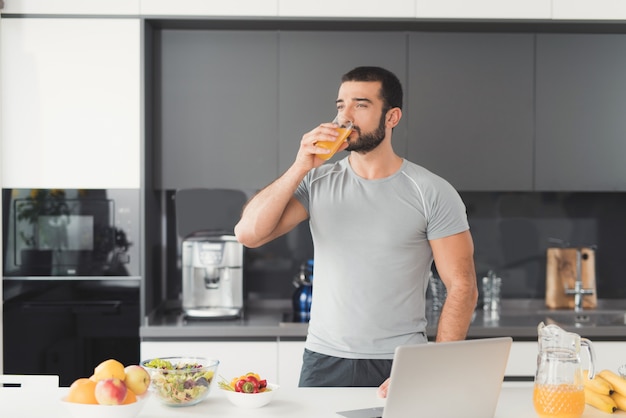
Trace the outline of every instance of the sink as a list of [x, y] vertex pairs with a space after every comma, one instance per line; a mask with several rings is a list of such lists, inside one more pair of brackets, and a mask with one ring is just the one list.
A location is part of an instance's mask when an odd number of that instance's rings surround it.
[[[538, 311], [521, 315], [512, 315], [502, 314], [497, 318], [496, 322], [498, 326], [530, 326], [537, 325], [541, 322], [548, 324], [553, 323], [565, 327], [584, 327], [607, 326], [626, 326], [626, 311], [585, 311], [581, 312], [567, 311], [556, 311], [547, 310], [543, 311]], [[484, 325], [489, 325], [489, 320], [483, 318]]]
[[546, 323], [551, 322], [567, 326], [613, 326], [626, 325], [626, 311], [620, 310], [588, 310], [583, 312], [565, 311], [552, 311], [538, 312], [537, 315], [544, 317]]
[[598, 300], [598, 307], [594, 309], [583, 310], [582, 312], [576, 312], [572, 309], [548, 309], [542, 300], [509, 300], [503, 299], [502, 308], [498, 315], [493, 316], [478, 309], [472, 322], [474, 325], [488, 327], [523, 327], [536, 326], [541, 322], [548, 324], [553, 323], [565, 327], [589, 327], [626, 326], [626, 300]]

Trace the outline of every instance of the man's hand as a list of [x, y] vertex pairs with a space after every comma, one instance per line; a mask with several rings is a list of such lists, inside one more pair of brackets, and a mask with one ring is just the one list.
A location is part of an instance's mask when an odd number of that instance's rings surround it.
[[[322, 124], [305, 134], [304, 134], [300, 143], [300, 147], [294, 164], [299, 166], [306, 171], [318, 167], [326, 161], [318, 157], [317, 154], [330, 153], [328, 149], [316, 146], [316, 143], [320, 141], [325, 141], [332, 142], [336, 141], [339, 134], [332, 123], [322, 123]], [[348, 146], [347, 142], [340, 146], [339, 151], [344, 149]]]
[[390, 382], [390, 379], [388, 378], [378, 387], [377, 392], [377, 396], [381, 398], [386, 398], [387, 396], [388, 387]]

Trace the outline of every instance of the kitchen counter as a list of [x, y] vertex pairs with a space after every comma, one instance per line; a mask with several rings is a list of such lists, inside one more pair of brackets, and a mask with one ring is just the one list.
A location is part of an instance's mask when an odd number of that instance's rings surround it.
[[[545, 308], [544, 301], [539, 299], [503, 299], [501, 309], [498, 316], [486, 315], [482, 310], [477, 309], [468, 333], [468, 338], [479, 338], [501, 336], [510, 336], [519, 341], [536, 341], [538, 323], [542, 321], [547, 323], [554, 322], [567, 329], [589, 338], [609, 341], [614, 340], [623, 341], [626, 334], [626, 300], [618, 299], [603, 299], [598, 301], [598, 308], [577, 314], [570, 310], [550, 310]], [[242, 317], [237, 319], [204, 319], [186, 318], [176, 306], [168, 307], [153, 313], [146, 318], [140, 328], [140, 336], [143, 341], [155, 340], [234, 339], [256, 340], [295, 339], [305, 339], [308, 327], [306, 323], [295, 323], [290, 320], [290, 300], [259, 300], [249, 302], [248, 307]], [[437, 315], [429, 314], [428, 336], [432, 339], [436, 334]]]
[[[250, 410], [237, 408], [231, 404], [220, 390], [213, 388], [208, 398], [201, 403], [190, 407], [174, 408], [161, 405], [155, 397], [150, 397], [138, 417], [164, 418], [187, 417], [203, 417], [214, 416], [224, 418], [250, 416], [257, 418], [270, 417], [274, 418], [287, 417], [291, 418], [296, 416], [302, 418], [339, 417], [337, 411], [383, 406], [385, 401], [376, 397], [376, 388], [303, 388], [279, 389], [271, 403], [264, 407]], [[60, 400], [68, 388], [0, 388], [0, 416], [15, 418], [30, 418], [43, 415], [48, 418], [67, 417], [68, 413]], [[495, 418], [526, 418], [536, 416], [532, 402], [532, 382], [504, 382], [496, 411]], [[587, 405], [582, 418], [606, 417], [605, 413]], [[612, 415], [618, 417], [626, 416], [626, 412], [619, 411]]]

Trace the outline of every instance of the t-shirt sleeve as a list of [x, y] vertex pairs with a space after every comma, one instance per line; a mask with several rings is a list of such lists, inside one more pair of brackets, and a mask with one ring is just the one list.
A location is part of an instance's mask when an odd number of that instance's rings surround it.
[[294, 191], [294, 196], [304, 207], [308, 214], [309, 212], [309, 195], [310, 197], [309, 191], [310, 177], [311, 173], [309, 172], [300, 183], [295, 192]]
[[427, 236], [429, 240], [442, 238], [462, 232], [469, 229], [469, 224], [467, 218], [466, 208], [458, 192], [454, 189], [452, 185], [442, 178], [438, 178], [433, 184], [435, 186], [431, 189], [432, 199], [427, 199], [431, 204], [427, 216]]

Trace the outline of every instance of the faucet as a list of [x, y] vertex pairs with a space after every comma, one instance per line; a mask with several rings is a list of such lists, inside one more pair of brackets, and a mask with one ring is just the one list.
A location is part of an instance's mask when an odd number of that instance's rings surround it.
[[583, 312], [583, 295], [590, 295], [594, 294], [594, 289], [587, 289], [583, 288], [582, 277], [582, 260], [588, 258], [588, 254], [584, 253], [584, 255], [578, 247], [576, 257], [576, 278], [575, 285], [574, 289], [565, 288], [565, 293], [568, 295], [574, 295], [574, 312]]

